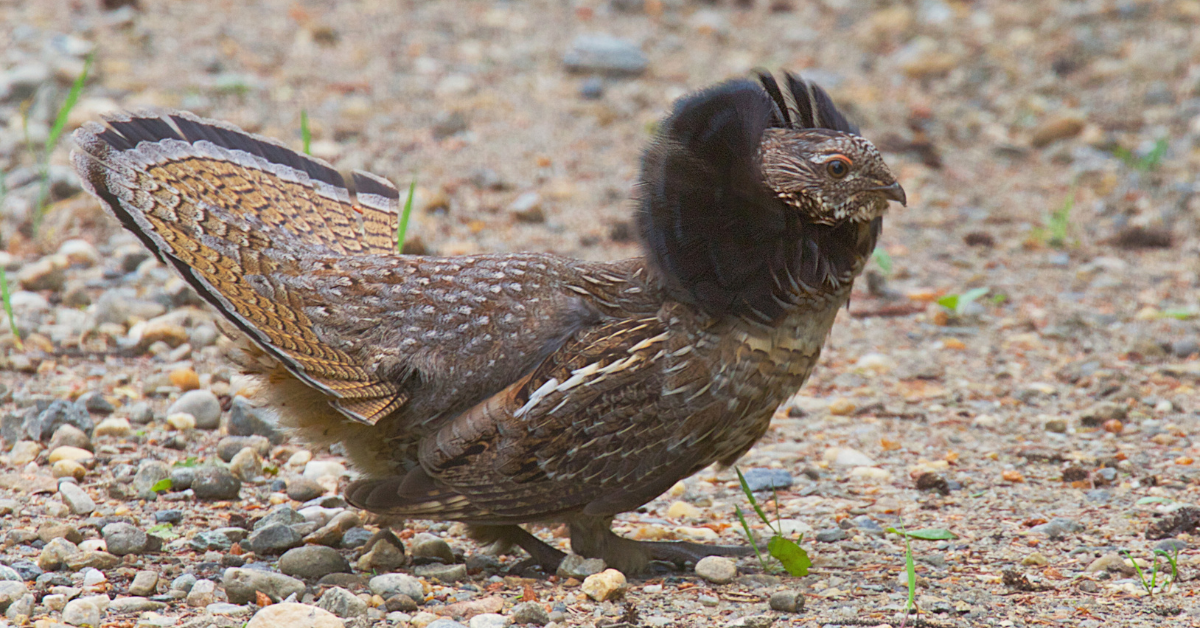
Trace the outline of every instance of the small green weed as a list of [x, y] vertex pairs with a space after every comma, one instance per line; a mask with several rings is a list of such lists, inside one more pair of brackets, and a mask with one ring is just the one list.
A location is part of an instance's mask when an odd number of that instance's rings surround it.
[[301, 110], [301, 126], [302, 146], [304, 154], [311, 155], [311, 139], [312, 139], [308, 116], [306, 108]]
[[1162, 592], [1167, 593], [1178, 578], [1178, 569], [1177, 564], [1178, 548], [1172, 555], [1161, 549], [1155, 549], [1153, 553], [1154, 559], [1149, 581], [1146, 577], [1141, 567], [1126, 550], [1121, 549], [1121, 553], [1132, 562], [1143, 588], [1147, 591], [1148, 595], [1153, 596], [1158, 588], [1158, 581], [1159, 567], [1158, 556], [1163, 556], [1171, 566], [1171, 577], [1162, 584]]
[[[92, 65], [94, 56], [89, 55], [80, 74], [75, 80], [63, 103], [60, 107], [42, 149], [40, 158], [35, 155], [35, 160], [39, 162], [41, 181], [39, 192], [34, 205], [32, 232], [36, 234], [40, 225], [50, 193], [49, 159], [65, 128], [70, 112], [76, 104], [82, 91]], [[22, 121], [26, 142], [32, 155], [34, 150], [28, 134], [28, 107], [22, 107]]]
[[892, 259], [886, 250], [881, 247], [876, 247], [872, 253], [871, 258], [879, 268], [882, 273], [886, 276], [890, 275], [893, 270], [893, 264]]
[[1149, 172], [1158, 168], [1169, 147], [1169, 142], [1165, 137], [1156, 141], [1155, 145], [1146, 155], [1139, 157], [1127, 148], [1119, 146], [1113, 150], [1113, 154], [1129, 167], [1142, 172]]
[[945, 295], [938, 299], [937, 303], [951, 312], [955, 314], [962, 314], [967, 306], [971, 303], [986, 295], [990, 291], [990, 287], [978, 287], [961, 294], [954, 293]]
[[[779, 515], [778, 496], [774, 496], [776, 511], [776, 524], [773, 525], [753, 494], [740, 470], [735, 468], [743, 492], [760, 519], [773, 534], [767, 545], [768, 554], [779, 562], [791, 576], [802, 577], [808, 574], [811, 563], [806, 551], [799, 547], [798, 543], [783, 536]], [[740, 507], [735, 506], [735, 513], [751, 546], [765, 571], [772, 571], [755, 542], [748, 523]]]
[[24, 351], [24, 346], [17, 328], [11, 302], [11, 296], [5, 270], [0, 266], [0, 299], [2, 299], [3, 306], [14, 341], [15, 347], [20, 351]]
[[917, 581], [915, 571], [915, 566], [910, 539], [929, 540], [950, 540], [958, 538], [954, 533], [946, 529], [934, 528], [925, 528], [912, 531], [907, 531], [901, 518], [899, 531], [894, 527], [886, 528], [886, 532], [900, 535], [904, 540], [906, 549], [905, 553], [906, 577], [908, 588], [908, 597], [905, 609], [905, 616], [901, 626], [903, 628], [909, 615], [915, 607], [915, 594]]
[[163, 478], [152, 485], [151, 489], [153, 492], [158, 493], [170, 491], [173, 485], [171, 478]]
[[174, 462], [172, 466], [178, 468], [193, 468], [199, 466], [200, 462], [198, 458], [194, 456], [190, 456], [185, 459], [186, 460]]
[[412, 209], [415, 192], [416, 177], [415, 174], [409, 186], [408, 194], [397, 229], [397, 252], [402, 253], [410, 217]]

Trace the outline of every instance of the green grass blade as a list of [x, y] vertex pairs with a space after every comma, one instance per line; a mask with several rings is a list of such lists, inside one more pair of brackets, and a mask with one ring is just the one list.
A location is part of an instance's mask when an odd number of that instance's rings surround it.
[[170, 491], [173, 485], [171, 478], [164, 478], [152, 484], [151, 490], [156, 493], [165, 492]]
[[301, 125], [302, 145], [304, 154], [311, 155], [311, 139], [312, 139], [308, 116], [306, 108], [301, 110]]
[[766, 562], [758, 548], [748, 523], [739, 507], [735, 505], [735, 513], [742, 526], [748, 542], [751, 546], [761, 565], [764, 571], [768, 571], [768, 566]]
[[735, 471], [738, 477], [742, 489], [748, 500], [762, 521], [766, 525], [774, 531], [767, 516], [758, 503], [739, 468], [735, 466]]
[[900, 531], [890, 527], [886, 531], [901, 535], [904, 540], [906, 550], [905, 554], [906, 576], [908, 588], [908, 598], [905, 609], [905, 621], [907, 621], [908, 614], [914, 606], [915, 602], [916, 580], [915, 567], [908, 533], [901, 517], [900, 522]]
[[70, 112], [76, 104], [81, 93], [91, 68], [95, 55], [89, 55], [85, 61], [84, 68], [73, 84], [65, 100], [59, 109], [54, 124], [51, 128], [45, 144], [45, 152], [47, 157], [54, 149], [66, 125]]
[[885, 531], [892, 533], [905, 536], [907, 538], [912, 538], [922, 540], [952, 540], [958, 538], [954, 533], [946, 529], [932, 528], [928, 528], [911, 531], [899, 530], [893, 527], [889, 527]]
[[811, 561], [806, 552], [794, 542], [781, 536], [773, 536], [768, 543], [768, 553], [779, 561], [790, 575], [797, 577], [806, 576], [811, 566]]
[[10, 330], [14, 338], [16, 348], [20, 351], [24, 351], [24, 346], [19, 334], [19, 331], [15, 323], [15, 319], [11, 303], [11, 296], [6, 273], [3, 267], [0, 267], [0, 300], [2, 300], [4, 310], [9, 324]]
[[397, 251], [402, 253], [412, 208], [415, 192], [416, 176], [415, 174], [409, 186], [408, 194], [397, 229]]
[[1142, 585], [1149, 595], [1153, 595], [1154, 592], [1151, 584], [1148, 583], [1140, 566], [1127, 551], [1122, 549], [1120, 553], [1126, 557], [1133, 565]]

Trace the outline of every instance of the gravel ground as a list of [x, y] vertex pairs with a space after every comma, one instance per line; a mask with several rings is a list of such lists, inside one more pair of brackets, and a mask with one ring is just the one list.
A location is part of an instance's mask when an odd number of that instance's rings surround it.
[[[148, 626], [345, 626], [779, 626], [900, 625], [907, 598], [903, 541], [886, 528], [946, 528], [956, 539], [913, 542], [921, 626], [1198, 626], [1200, 372], [1200, 1], [905, 1], [769, 0], [712, 3], [663, 0], [228, 3], [45, 0], [0, 4], [0, 163], [6, 180], [0, 208], [0, 253], [23, 343], [0, 331], [0, 624]], [[184, 108], [300, 145], [300, 111], [311, 118], [314, 152], [345, 169], [362, 168], [417, 187], [417, 208], [405, 250], [445, 254], [543, 249], [596, 260], [635, 256], [627, 200], [651, 126], [680, 94], [759, 67], [794, 69], [821, 83], [886, 154], [910, 200], [886, 222], [881, 255], [838, 322], [816, 375], [739, 465], [759, 487], [776, 486], [782, 527], [802, 540], [815, 565], [804, 579], [766, 571], [754, 558], [626, 581], [590, 562], [540, 580], [508, 572], [522, 556], [491, 556], [451, 524], [412, 521], [370, 548], [362, 545], [385, 523], [346, 507], [337, 494], [349, 477], [338, 451], [308, 450], [274, 431], [269, 413], [238, 396], [245, 385], [223, 356], [229, 343], [191, 292], [85, 197], [66, 165], [66, 140], [48, 156], [49, 209], [39, 216], [40, 154], [61, 100], [93, 51], [96, 63], [67, 130], [108, 111], [156, 105]], [[744, 542], [732, 510], [748, 506], [731, 471], [705, 470], [617, 523], [619, 532], [635, 537]], [[1150, 596], [1123, 552], [1148, 568], [1156, 549], [1178, 554], [1178, 582]], [[935, 301], [976, 290], [952, 311]], [[561, 530], [539, 531], [566, 547]]]

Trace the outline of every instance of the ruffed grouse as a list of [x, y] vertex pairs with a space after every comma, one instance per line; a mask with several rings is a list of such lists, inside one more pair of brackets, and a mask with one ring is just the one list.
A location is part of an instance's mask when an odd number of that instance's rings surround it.
[[315, 444], [341, 443], [363, 478], [348, 486], [346, 498], [367, 511], [402, 517], [467, 522], [478, 537], [515, 542], [549, 570], [564, 556], [517, 525], [525, 522], [566, 522], [574, 552], [632, 573], [654, 560], [693, 561], [710, 554], [741, 554], [745, 548], [624, 540], [609, 529], [614, 515], [639, 507], [713, 462], [730, 466], [763, 435], [776, 408], [801, 387], [816, 362], [835, 317], [874, 247], [889, 200], [905, 203], [905, 194], [872, 144], [857, 134], [821, 88], [788, 74], [782, 85], [766, 73], [753, 80], [733, 80], [683, 98], [663, 123], [643, 159], [636, 217], [645, 257], [597, 264], [541, 253], [433, 257], [396, 254], [398, 190], [380, 177], [355, 171], [349, 185], [330, 165], [226, 124], [175, 111], [115, 116], [76, 131], [73, 162], [89, 191], [249, 340], [243, 366], [263, 379], [262, 393], [301, 438]]

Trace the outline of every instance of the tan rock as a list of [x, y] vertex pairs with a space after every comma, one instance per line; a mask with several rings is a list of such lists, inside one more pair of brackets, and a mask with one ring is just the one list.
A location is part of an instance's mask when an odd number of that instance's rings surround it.
[[596, 601], [603, 601], [613, 599], [624, 592], [627, 582], [625, 575], [616, 569], [607, 569], [601, 573], [588, 576], [583, 582], [581, 588], [586, 595]]
[[48, 460], [52, 465], [61, 460], [70, 460], [81, 463], [90, 460], [94, 457], [93, 453], [84, 449], [68, 446], [63, 446], [55, 448], [49, 455]]
[[267, 606], [258, 611], [247, 624], [246, 628], [344, 628], [344, 622], [333, 614], [315, 606], [296, 603], [281, 603]]

